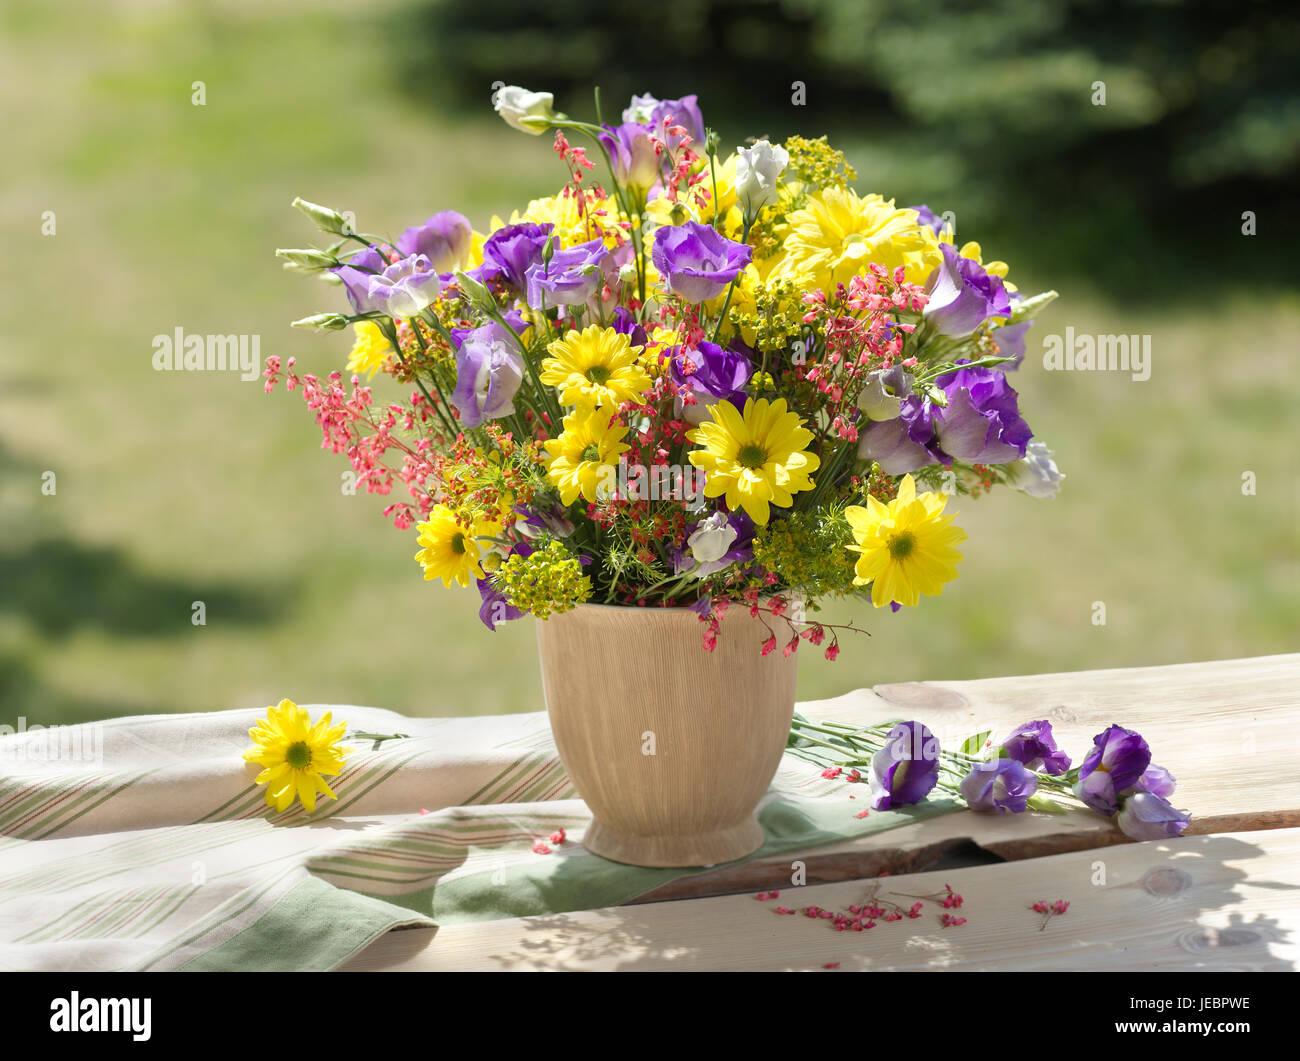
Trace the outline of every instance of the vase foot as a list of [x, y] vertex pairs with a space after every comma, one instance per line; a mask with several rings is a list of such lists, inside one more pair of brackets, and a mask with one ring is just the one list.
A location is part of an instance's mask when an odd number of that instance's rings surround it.
[[688, 835], [642, 835], [613, 829], [593, 819], [584, 834], [583, 843], [588, 851], [615, 862], [646, 867], [708, 867], [736, 860], [752, 853], [763, 845], [765, 836], [756, 819], [752, 815], [736, 825], [712, 832]]

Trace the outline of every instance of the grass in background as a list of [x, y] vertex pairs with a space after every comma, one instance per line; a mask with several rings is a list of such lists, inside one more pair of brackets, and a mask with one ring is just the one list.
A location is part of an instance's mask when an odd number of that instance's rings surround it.
[[[289, 331], [288, 320], [335, 306], [334, 289], [281, 271], [272, 249], [313, 241], [311, 226], [288, 206], [295, 194], [357, 212], [360, 227], [393, 233], [441, 208], [461, 209], [479, 228], [563, 179], [546, 139], [518, 135], [491, 116], [488, 85], [479, 112], [435, 121], [394, 87], [381, 5], [239, 3], [172, 9], [143, 4], [29, 6], [0, 13], [0, 83], [12, 148], [0, 180], [0, 218], [12, 262], [0, 303], [0, 721], [62, 722], [144, 712], [259, 706], [275, 700], [375, 704], [411, 714], [481, 714], [541, 708], [531, 619], [489, 633], [477, 621], [478, 596], [422, 583], [412, 533], [398, 533], [380, 517], [381, 498], [341, 493], [345, 461], [319, 451], [317, 431], [300, 400], [224, 374], [153, 372], [151, 337], [171, 331], [260, 334], [263, 354], [295, 355], [306, 372], [342, 366], [349, 338]], [[898, 614], [835, 606], [873, 634], [847, 642], [837, 664], [803, 659], [801, 697], [816, 698], [879, 682], [1173, 662], [1294, 650], [1299, 627], [1295, 345], [1300, 305], [1233, 298], [1190, 314], [1144, 303], [1107, 305], [1066, 289], [1035, 331], [1152, 333], [1154, 373], [1144, 384], [1116, 374], [1044, 373], [1034, 344], [1016, 382], [1030, 422], [1070, 476], [1059, 499], [1040, 503], [1010, 492], [959, 505], [969, 534], [961, 577], [938, 599]], [[1037, 275], [1011, 265], [1022, 288], [1053, 282], [1050, 260], [1071, 250], [1044, 246]], [[41, 213], [56, 213], [57, 236], [41, 236]], [[206, 82], [207, 106], [190, 104], [193, 81]], [[191, 604], [205, 601], [206, 626], [191, 625]], [[1244, 471], [1256, 473], [1258, 494], [1242, 496]], [[41, 494], [43, 472], [57, 475], [57, 494]], [[1094, 601], [1107, 606], [1107, 625], [1092, 625]]]

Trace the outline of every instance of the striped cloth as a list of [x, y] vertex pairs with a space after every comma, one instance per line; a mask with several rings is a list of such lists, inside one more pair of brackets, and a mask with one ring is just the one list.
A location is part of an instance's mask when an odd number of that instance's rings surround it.
[[[259, 768], [240, 759], [259, 710], [149, 716], [0, 736], [0, 968], [18, 970], [327, 970], [337, 967], [383, 933], [397, 926], [442, 924], [588, 909], [618, 904], [693, 871], [622, 866], [586, 852], [580, 844], [590, 816], [561, 768], [544, 713], [478, 718], [409, 718], [374, 708], [310, 705], [313, 718], [328, 708], [353, 731], [408, 735], [380, 743], [354, 739], [344, 774], [329, 780], [338, 797], [308, 815], [298, 803], [282, 814], [270, 810], [252, 780]], [[786, 757], [759, 816], [768, 840], [754, 858], [840, 840], [956, 808], [946, 800], [858, 819], [866, 789], [822, 779], [805, 761]], [[532, 847], [561, 828], [568, 838], [543, 855]]]

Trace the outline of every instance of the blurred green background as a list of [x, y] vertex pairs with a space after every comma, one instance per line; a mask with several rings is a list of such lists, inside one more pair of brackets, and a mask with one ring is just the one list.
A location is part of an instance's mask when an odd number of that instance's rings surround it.
[[[959, 239], [977, 239], [1023, 289], [1057, 286], [1063, 296], [1038, 322], [1016, 383], [1027, 418], [1069, 476], [1058, 499], [1041, 503], [1009, 491], [960, 506], [969, 536], [961, 578], [942, 597], [896, 615], [836, 607], [870, 629], [832, 665], [810, 654], [801, 663], [801, 697], [827, 697], [864, 684], [1191, 661], [1296, 650], [1300, 638], [1300, 435], [1294, 191], [1300, 167], [1297, 21], [1284, 5], [1042, 2], [910, 5], [898, 0], [669, 0], [636, 13], [583, 2], [208, 2], [7, 3], [0, 15], [0, 91], [8, 145], [0, 177], [0, 223], [10, 252], [0, 296], [0, 722], [65, 722], [144, 712], [260, 706], [278, 699], [379, 705], [411, 714], [476, 714], [541, 708], [531, 619], [490, 634], [477, 620], [478, 596], [422, 583], [413, 540], [378, 515], [383, 499], [342, 493], [343, 459], [319, 452], [319, 433], [300, 400], [227, 374], [154, 372], [152, 336], [173, 332], [261, 335], [261, 353], [295, 357], [306, 372], [342, 367], [350, 339], [289, 330], [289, 320], [336, 306], [332, 289], [281, 271], [272, 249], [309, 244], [315, 233], [288, 205], [295, 195], [356, 212], [360, 228], [392, 233], [443, 208], [460, 209], [480, 228], [564, 179], [547, 141], [511, 131], [490, 110], [494, 80], [555, 90], [559, 108], [587, 117], [594, 82], [613, 113], [633, 90], [667, 96], [698, 90], [706, 118], [733, 148], [746, 136], [832, 133], [860, 170], [860, 188], [956, 213]], [[1079, 333], [1152, 335], [1152, 378], [1043, 371], [1041, 337], [1069, 327]], [[1242, 212], [1255, 212], [1257, 235], [1242, 235]], [[206, 625], [191, 624], [193, 601], [205, 602]], [[805, 83], [806, 105], [791, 105], [793, 82]], [[1094, 81], [1106, 82], [1106, 106], [1093, 105]], [[193, 82], [204, 82], [205, 106], [192, 104]]]

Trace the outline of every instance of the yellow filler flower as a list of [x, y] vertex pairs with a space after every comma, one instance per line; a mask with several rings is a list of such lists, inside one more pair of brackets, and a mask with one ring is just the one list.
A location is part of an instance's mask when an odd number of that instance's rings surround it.
[[550, 482], [558, 487], [563, 505], [574, 503], [579, 494], [589, 503], [599, 500], [599, 488], [606, 483], [613, 486], [619, 459], [631, 447], [622, 441], [627, 430], [625, 426], [618, 424], [607, 410], [599, 409], [587, 411], [581, 409], [564, 417], [562, 435], [545, 442], [547, 475]]
[[943, 515], [947, 497], [933, 492], [917, 496], [913, 476], [907, 475], [900, 481], [897, 497], [886, 505], [869, 497], [867, 507], [851, 506], [844, 511], [856, 544], [848, 548], [860, 554], [855, 566], [855, 585], [871, 584], [871, 602], [878, 608], [894, 602], [915, 607], [921, 594], [936, 596], [942, 592], [943, 584], [958, 578], [957, 565], [963, 555], [954, 547], [968, 537], [961, 528], [950, 526], [956, 514]]
[[315, 812], [317, 792], [332, 799], [337, 798], [321, 775], [336, 775], [342, 771], [344, 758], [352, 749], [338, 744], [347, 728], [346, 723], [332, 725], [332, 714], [328, 711], [313, 725], [308, 711], [287, 699], [282, 699], [278, 706], [266, 708], [266, 718], [261, 720], [248, 732], [255, 745], [244, 753], [243, 759], [265, 767], [254, 780], [257, 785], [266, 785], [265, 798], [267, 805], [279, 812], [286, 811], [297, 795], [307, 812]]
[[814, 437], [797, 414], [788, 411], [785, 399], [774, 400], [748, 398], [742, 412], [728, 401], [719, 401], [709, 408], [713, 419], [686, 433], [687, 438], [704, 448], [689, 453], [690, 463], [706, 472], [705, 495], [710, 498], [725, 494], [729, 509], [742, 508], [760, 526], [769, 521], [769, 504], [790, 507], [795, 492], [812, 489], [810, 474], [819, 467], [821, 458], [803, 449]]
[[501, 528], [497, 522], [484, 519], [473, 520], [467, 525], [459, 520], [455, 511], [445, 505], [437, 505], [430, 512], [427, 520], [418, 524], [417, 544], [423, 547], [414, 557], [423, 567], [425, 581], [440, 577], [448, 588], [455, 584], [466, 588], [472, 579], [484, 578], [482, 563], [488, 550], [482, 547], [476, 539], [497, 535]]
[[627, 335], [595, 324], [579, 332], [575, 330], [549, 344], [548, 351], [552, 356], [543, 360], [539, 379], [544, 384], [561, 388], [561, 400], [568, 405], [594, 407], [636, 400], [651, 387], [651, 380], [639, 363], [640, 347], [632, 347]]

